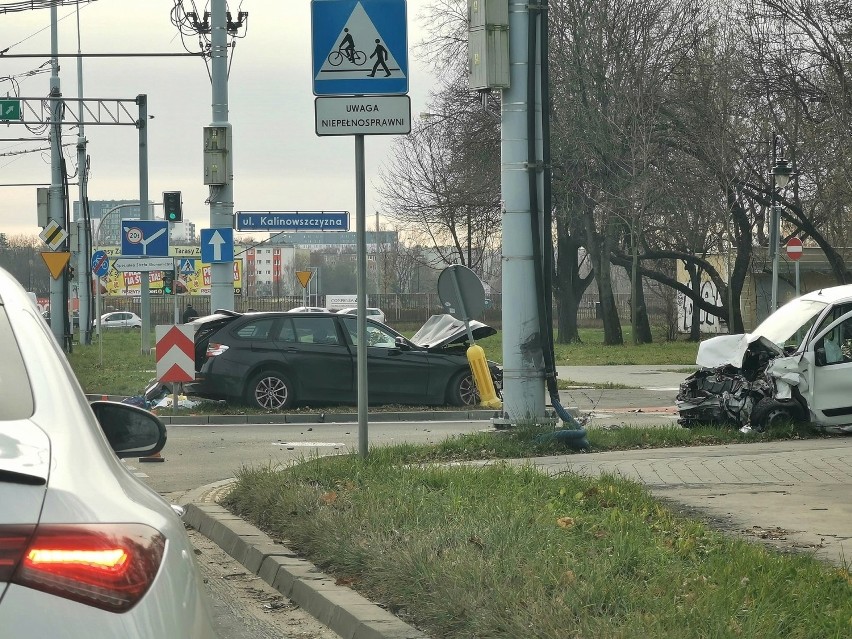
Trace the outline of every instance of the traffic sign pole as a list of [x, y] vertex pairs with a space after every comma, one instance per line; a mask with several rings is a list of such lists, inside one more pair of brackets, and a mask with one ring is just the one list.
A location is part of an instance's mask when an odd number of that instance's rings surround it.
[[796, 297], [800, 296], [800, 272], [799, 263], [797, 260], [795, 263], [795, 279]]
[[800, 276], [799, 261], [803, 253], [803, 243], [799, 238], [793, 237], [788, 240], [785, 248], [786, 248], [787, 257], [793, 261], [795, 265], [795, 283], [796, 297], [800, 296]]
[[[318, 96], [383, 96], [407, 94], [409, 86], [406, 0], [311, 0], [313, 93]], [[346, 128], [355, 138], [356, 221], [357, 365], [358, 440], [360, 457], [366, 458], [368, 453], [368, 433], [367, 429], [368, 397], [366, 319], [366, 223], [364, 134], [383, 129], [389, 132], [397, 132], [410, 127], [410, 108], [407, 120], [398, 113], [393, 117], [384, 118], [378, 101], [349, 98], [339, 112], [342, 102], [320, 100], [317, 107], [317, 134], [334, 134], [337, 129]], [[332, 110], [325, 118], [319, 118], [326, 107]], [[388, 108], [392, 108], [399, 101], [389, 101]]]

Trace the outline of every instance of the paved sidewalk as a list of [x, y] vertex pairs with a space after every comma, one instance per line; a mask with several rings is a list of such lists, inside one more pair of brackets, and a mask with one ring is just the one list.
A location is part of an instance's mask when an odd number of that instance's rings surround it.
[[805, 551], [838, 566], [852, 559], [852, 438], [841, 436], [827, 439], [630, 451], [519, 460], [514, 463], [531, 463], [549, 473], [574, 472], [586, 475], [614, 474], [645, 484], [654, 495], [697, 517], [708, 520], [714, 528], [762, 540], [783, 551]]
[[[515, 464], [532, 464], [550, 474], [573, 472], [591, 476], [607, 473], [642, 482], [655, 495], [687, 515], [707, 521], [713, 528], [768, 544], [784, 552], [807, 552], [831, 564], [844, 565], [852, 556], [852, 437], [836, 437], [827, 439], [684, 448], [640, 450], [511, 460]], [[355, 639], [427, 639], [425, 635], [324, 574], [290, 550], [216, 504], [216, 499], [232, 481], [223, 481], [191, 491], [183, 500], [187, 507], [186, 521], [220, 546], [241, 563], [343, 637]]]
[[569, 380], [581, 384], [616, 384], [629, 387], [670, 392], [673, 398], [677, 391], [680, 383], [698, 366], [676, 365], [623, 365], [601, 366], [556, 366], [557, 378], [564, 380]]

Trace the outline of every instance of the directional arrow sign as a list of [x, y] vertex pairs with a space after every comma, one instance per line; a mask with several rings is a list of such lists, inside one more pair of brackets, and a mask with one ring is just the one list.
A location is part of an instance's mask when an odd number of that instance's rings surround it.
[[190, 325], [157, 325], [155, 329], [156, 341], [156, 371], [158, 380], [162, 382], [184, 382], [193, 381], [195, 377], [194, 348], [194, 327]]
[[215, 263], [234, 262], [233, 228], [221, 227], [223, 228], [201, 229], [200, 233], [201, 245], [201, 254], [202, 262], [210, 264]]
[[154, 271], [174, 269], [174, 258], [168, 257], [119, 257], [114, 260], [114, 268], [120, 272], [139, 272]]
[[164, 257], [169, 255], [168, 221], [155, 220], [125, 220], [122, 224], [122, 243], [121, 254], [125, 256], [157, 256]]
[[0, 121], [21, 120], [21, 99], [2, 99], [0, 102]]

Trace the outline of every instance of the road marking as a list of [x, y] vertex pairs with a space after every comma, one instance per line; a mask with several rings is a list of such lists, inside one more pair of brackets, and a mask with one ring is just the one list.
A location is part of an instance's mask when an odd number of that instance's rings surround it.
[[324, 442], [273, 442], [272, 445], [294, 447], [341, 447], [347, 445], [342, 443]]

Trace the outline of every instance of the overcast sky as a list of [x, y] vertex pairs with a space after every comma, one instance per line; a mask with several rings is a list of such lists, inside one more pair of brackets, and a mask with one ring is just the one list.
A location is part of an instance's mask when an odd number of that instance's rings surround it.
[[[355, 220], [354, 137], [316, 137], [311, 74], [311, 0], [231, 0], [228, 9], [249, 11], [249, 19], [233, 52], [229, 82], [229, 117], [234, 133], [234, 212], [244, 210], [349, 210], [353, 230]], [[149, 129], [149, 199], [160, 202], [163, 191], [182, 190], [185, 217], [201, 228], [209, 228], [208, 188], [202, 184], [202, 128], [211, 122], [211, 86], [205, 64], [200, 58], [86, 58], [83, 64], [83, 97], [132, 99], [139, 94], [148, 95]], [[177, 28], [169, 21], [173, 0], [101, 0], [80, 6], [82, 53], [155, 53], [184, 51]], [[14, 87], [6, 78], [16, 76], [21, 97], [40, 97], [48, 95], [50, 72], [24, 77], [50, 58], [50, 9], [40, 9], [0, 15], [0, 51], [9, 47], [8, 54], [45, 53], [45, 58], [0, 59], [0, 95], [15, 95]], [[132, 126], [86, 126], [90, 166], [89, 199], [138, 199], [138, 133]], [[48, 151], [11, 156], [10, 152], [49, 146], [47, 141], [14, 142], [6, 138], [34, 138], [23, 125], [0, 126], [0, 184], [50, 182], [50, 155]], [[0, 233], [37, 235], [35, 187], [3, 187], [0, 191]], [[433, 78], [411, 48], [423, 38], [421, 12], [430, 0], [408, 0], [409, 73], [413, 120], [423, 111]], [[366, 211], [370, 230], [381, 205], [375, 192], [379, 168], [388, 155], [393, 136], [366, 137]], [[77, 52], [77, 21], [74, 7], [59, 7], [59, 53]], [[76, 59], [60, 58], [61, 91], [66, 97], [78, 97]], [[77, 165], [74, 145], [65, 148], [70, 172]], [[76, 142], [76, 129], [64, 127], [63, 142]], [[196, 39], [188, 38], [187, 44], [197, 51]], [[72, 201], [77, 201], [77, 186], [72, 186]], [[204, 11], [204, 0], [195, 0], [199, 10]], [[183, 2], [191, 10], [191, 0]]]

